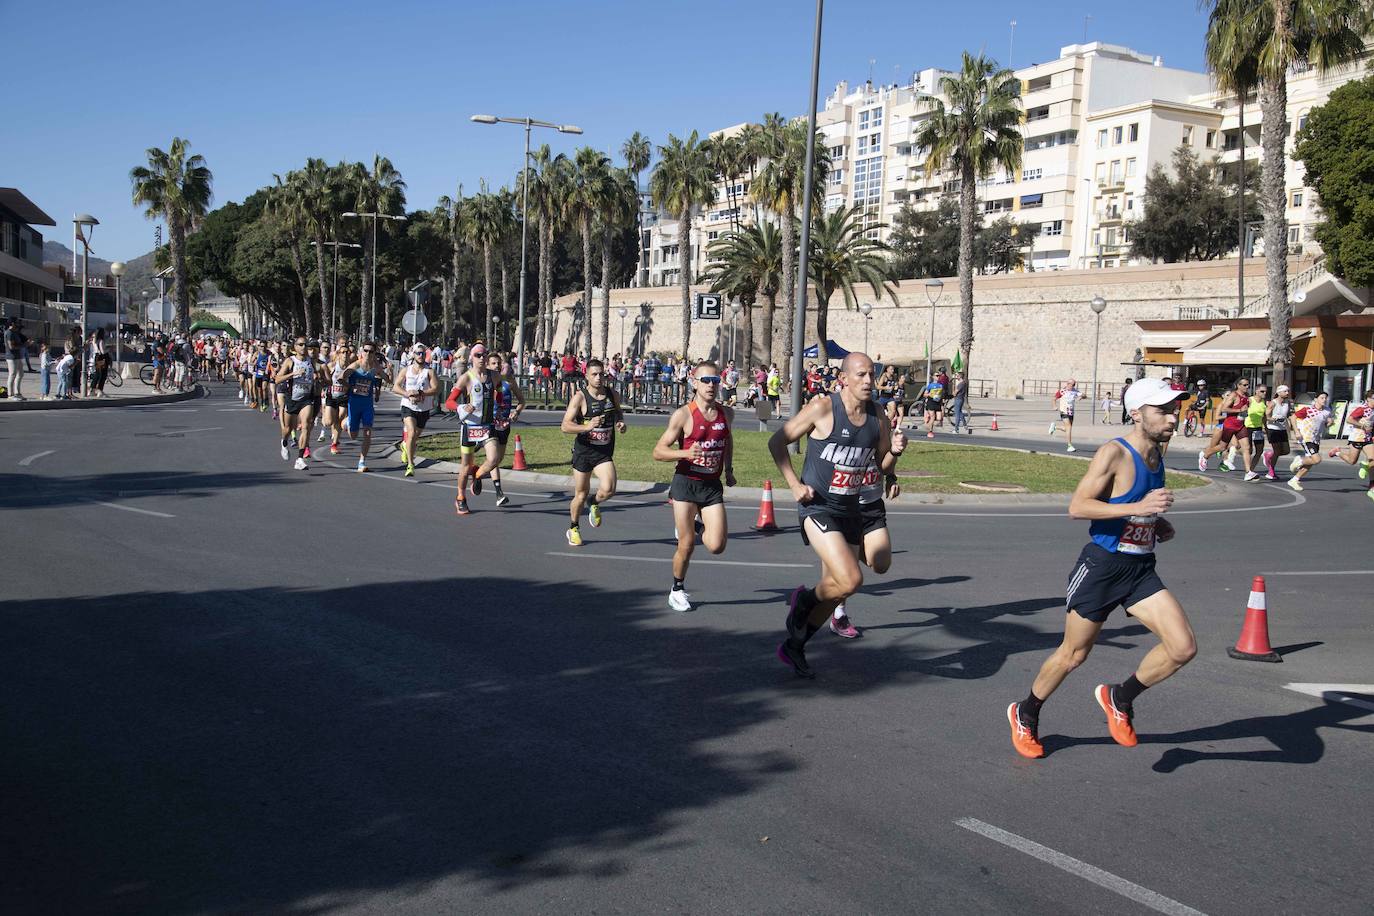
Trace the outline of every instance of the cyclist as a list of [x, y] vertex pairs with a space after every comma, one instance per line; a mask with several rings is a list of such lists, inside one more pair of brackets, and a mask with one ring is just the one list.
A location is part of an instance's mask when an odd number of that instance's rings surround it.
[[1197, 380], [1197, 385], [1193, 400], [1189, 405], [1187, 411], [1187, 419], [1196, 422], [1198, 431], [1205, 437], [1207, 436], [1206, 418], [1210, 408], [1211, 395], [1205, 377]]

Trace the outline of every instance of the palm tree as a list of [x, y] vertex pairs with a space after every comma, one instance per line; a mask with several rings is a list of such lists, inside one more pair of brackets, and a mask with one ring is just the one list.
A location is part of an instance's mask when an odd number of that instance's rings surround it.
[[960, 72], [940, 78], [938, 94], [949, 100], [948, 105], [938, 97], [930, 102], [934, 110], [914, 142], [928, 151], [926, 169], [928, 174], [949, 164], [958, 175], [960, 224], [958, 267], [961, 309], [960, 349], [967, 374], [973, 340], [973, 244], [976, 215], [976, 180], [989, 177], [998, 167], [1013, 175], [1020, 169], [1024, 138], [1018, 129], [1021, 117], [1020, 84], [1012, 72], [981, 54], [976, 58], [964, 51]]
[[[472, 198], [466, 210], [467, 219], [464, 228], [464, 235], [470, 245], [481, 250], [483, 267], [485, 314], [485, 339], [492, 342], [493, 318], [493, 283], [492, 260], [493, 247], [498, 242], [501, 233], [499, 203], [495, 195], [486, 190], [486, 184], [482, 182], [479, 193]], [[474, 314], [473, 327], [478, 327], [477, 318]]]
[[718, 138], [712, 141], [712, 162], [718, 176], [726, 185], [728, 202], [732, 214], [731, 221], [733, 231], [739, 231], [740, 222], [736, 197], [736, 180], [748, 165], [749, 157], [744, 142], [739, 135]]
[[625, 167], [631, 175], [636, 198], [635, 208], [637, 265], [636, 270], [637, 282], [640, 287], [647, 285], [648, 263], [647, 253], [643, 243], [643, 233], [638, 196], [640, 192], [640, 175], [650, 164], [653, 147], [647, 137], [636, 131], [622, 145], [621, 154], [625, 161]]
[[[404, 213], [406, 183], [387, 157], [376, 154], [370, 171], [364, 163], [354, 163], [349, 168], [347, 183], [357, 212], [370, 212], [398, 215]], [[372, 232], [366, 231], [369, 227], [364, 224], [361, 296], [360, 325], [366, 315], [369, 331], [375, 331], [377, 315], [371, 305], [375, 297], [372, 287], [372, 277], [377, 253], [373, 244], [374, 234], [383, 227], [377, 225]], [[382, 223], [391, 221], [378, 220]]]
[[503, 186], [494, 196], [495, 206], [494, 216], [496, 232], [496, 248], [499, 268], [501, 276], [501, 302], [499, 312], [503, 325], [511, 331], [510, 344], [514, 346], [514, 331], [509, 322], [510, 309], [509, 278], [510, 256], [513, 242], [517, 242], [519, 237], [519, 225], [516, 215], [517, 197], [510, 188]]
[[837, 290], [843, 294], [845, 307], [858, 309], [857, 286], [867, 284], [879, 300], [885, 294], [897, 303], [890, 248], [886, 243], [866, 237], [868, 232], [886, 226], [866, 224], [863, 206], [856, 205], [850, 208], [842, 208], [813, 220], [808, 271], [817, 295], [816, 319], [819, 344], [818, 353], [825, 353], [828, 336], [828, 311], [830, 299]]
[[581, 236], [583, 256], [582, 325], [582, 337], [585, 342], [585, 351], [590, 358], [593, 352], [591, 309], [592, 299], [592, 228], [609, 180], [610, 159], [592, 147], [582, 147], [574, 154], [570, 191], [564, 201], [565, 215], [569, 221], [578, 225]]
[[448, 282], [445, 286], [445, 296], [443, 304], [442, 323], [443, 341], [448, 342], [451, 338], [455, 316], [461, 253], [464, 242], [462, 228], [465, 221], [464, 209], [466, 202], [463, 197], [461, 182], [458, 186], [456, 198], [449, 198], [446, 194], [440, 197], [435, 208], [435, 212], [451, 245], [451, 262]]
[[[288, 173], [285, 179], [274, 173], [275, 184], [270, 190], [267, 209], [287, 238], [289, 253], [301, 296], [299, 324], [307, 337], [314, 336], [314, 326], [310, 298], [309, 283], [306, 275], [302, 250], [302, 238], [309, 230], [309, 215], [301, 177], [298, 171]], [[293, 316], [293, 333], [297, 331], [296, 320]]]
[[628, 170], [613, 168], [609, 173], [598, 201], [597, 217], [601, 232], [601, 275], [602, 303], [600, 329], [600, 353], [604, 359], [608, 354], [610, 319], [611, 255], [614, 235], [638, 217], [638, 191]]
[[705, 275], [713, 290], [739, 299], [744, 307], [744, 360], [746, 369], [755, 362], [753, 343], [753, 303], [761, 297], [764, 303], [761, 333], [763, 340], [763, 364], [771, 365], [773, 358], [772, 330], [777, 294], [782, 283], [783, 251], [779, 229], [771, 223], [762, 223], [725, 235], [708, 248], [712, 262]]
[[145, 215], [150, 219], [162, 218], [168, 229], [168, 240], [173, 270], [173, 296], [178, 308], [177, 324], [184, 330], [188, 325], [190, 299], [185, 244], [187, 234], [206, 213], [213, 196], [213, 176], [203, 157], [197, 154], [188, 156], [190, 142], [175, 136], [167, 151], [152, 147], [146, 151], [148, 166], [135, 166], [130, 172], [133, 205], [145, 208]]
[[308, 158], [304, 169], [298, 173], [300, 202], [306, 218], [306, 225], [315, 242], [316, 268], [320, 299], [319, 324], [323, 336], [333, 327], [334, 316], [329, 310], [325, 248], [329, 233], [339, 210], [339, 175], [321, 158]]
[[531, 172], [530, 193], [532, 211], [539, 223], [539, 252], [538, 256], [539, 300], [536, 340], [536, 349], [554, 349], [554, 317], [552, 306], [552, 268], [554, 235], [563, 211], [563, 198], [567, 192], [568, 159], [562, 154], [554, 155], [546, 143], [533, 153], [534, 166]]
[[693, 208], [710, 205], [715, 200], [714, 175], [709, 156], [709, 141], [700, 141], [698, 132], [694, 130], [685, 141], [670, 133], [667, 146], [659, 146], [660, 160], [650, 177], [650, 192], [656, 207], [676, 215], [678, 220], [679, 246], [681, 262], [680, 281], [682, 301], [683, 355], [688, 355], [691, 332], [691, 229]]
[[1292, 344], [1290, 328], [1292, 309], [1287, 288], [1286, 162], [1287, 116], [1287, 74], [1295, 65], [1313, 65], [1322, 73], [1354, 62], [1364, 54], [1364, 38], [1371, 33], [1370, 11], [1358, 0], [1212, 0], [1205, 56], [1226, 89], [1247, 88], [1246, 79], [1261, 86], [1261, 203], [1270, 330], [1269, 349], [1275, 384], [1290, 381]]

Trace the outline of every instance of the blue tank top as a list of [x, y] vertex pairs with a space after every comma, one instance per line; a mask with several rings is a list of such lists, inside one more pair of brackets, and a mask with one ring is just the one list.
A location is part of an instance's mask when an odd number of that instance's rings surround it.
[[[1155, 543], [1155, 531], [1156, 515], [1150, 515], [1094, 521], [1090, 523], [1091, 542], [1110, 552], [1139, 556], [1153, 554]], [[1162, 458], [1157, 469], [1151, 470], [1142, 456], [1123, 438], [1113, 440], [1127, 450], [1133, 460], [1135, 474], [1132, 486], [1125, 494], [1108, 498], [1111, 505], [1140, 501], [1148, 492], [1164, 487], [1165, 471]]]
[[375, 371], [370, 369], [353, 369], [349, 375], [347, 382], [350, 396], [371, 398], [378, 380]]

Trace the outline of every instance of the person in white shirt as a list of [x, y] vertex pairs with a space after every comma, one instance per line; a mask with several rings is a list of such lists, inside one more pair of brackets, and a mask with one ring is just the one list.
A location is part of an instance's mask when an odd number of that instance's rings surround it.
[[1076, 403], [1083, 395], [1077, 390], [1075, 379], [1069, 379], [1061, 390], [1056, 392], [1053, 399], [1057, 404], [1060, 419], [1050, 424], [1048, 434], [1052, 437], [1062, 424], [1067, 444], [1066, 451], [1071, 453], [1077, 450], [1072, 442], [1072, 432], [1074, 413]]

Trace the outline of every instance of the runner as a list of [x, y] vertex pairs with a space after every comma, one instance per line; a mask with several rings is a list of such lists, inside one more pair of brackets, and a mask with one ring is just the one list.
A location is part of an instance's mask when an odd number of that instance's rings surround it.
[[1051, 423], [1049, 427], [1049, 435], [1052, 437], [1062, 424], [1067, 444], [1066, 452], [1072, 453], [1077, 451], [1072, 442], [1073, 422], [1076, 402], [1082, 397], [1076, 386], [1076, 380], [1070, 378], [1061, 390], [1056, 392], [1051, 401], [1056, 404], [1059, 412], [1059, 420]]
[[[1346, 418], [1347, 430], [1347, 445], [1334, 449], [1329, 453], [1329, 457], [1338, 458], [1348, 464], [1358, 464], [1358, 476], [1362, 479], [1368, 479], [1370, 466], [1374, 461], [1374, 387], [1365, 391], [1363, 403], [1351, 409]], [[1372, 480], [1366, 494], [1374, 501], [1374, 481]]]
[[295, 430], [298, 456], [294, 466], [296, 470], [306, 470], [310, 425], [313, 418], [317, 372], [315, 361], [310, 357], [307, 339], [298, 336], [293, 343], [294, 353], [283, 360], [275, 377], [280, 395], [284, 392], [282, 411], [283, 418], [281, 444], [282, 460], [289, 460], [288, 429]]
[[1195, 638], [1183, 608], [1156, 574], [1155, 544], [1174, 538], [1174, 528], [1162, 515], [1173, 505], [1173, 494], [1164, 488], [1165, 470], [1158, 446], [1172, 435], [1178, 420], [1178, 402], [1187, 392], [1174, 391], [1160, 378], [1135, 380], [1122, 396], [1134, 424], [1129, 434], [1099, 448], [1074, 493], [1068, 512], [1072, 518], [1090, 520], [1090, 541], [1083, 549], [1068, 580], [1064, 637], [1061, 646], [1044, 662], [1025, 700], [1009, 704], [1007, 713], [1014, 749], [1025, 757], [1040, 758], [1046, 753], [1038, 738], [1038, 720], [1041, 706], [1071, 672], [1085, 661], [1107, 617], [1119, 605], [1161, 639], [1123, 684], [1098, 684], [1093, 694], [1106, 715], [1110, 735], [1120, 746], [1136, 746], [1132, 705], [1141, 692], [1174, 674], [1196, 654]]
[[1275, 391], [1275, 399], [1266, 406], [1265, 423], [1265, 431], [1269, 446], [1263, 453], [1263, 459], [1266, 469], [1266, 480], [1277, 480], [1275, 468], [1276, 460], [1290, 453], [1289, 429], [1292, 423], [1292, 412], [1291, 389], [1286, 385], [1279, 385]]
[[257, 344], [257, 351], [252, 363], [253, 383], [253, 393], [251, 405], [265, 413], [271, 401], [270, 389], [274, 386], [271, 380], [272, 356], [265, 341], [259, 340]]
[[[1236, 387], [1224, 394], [1216, 414], [1223, 419], [1215, 428], [1209, 445], [1198, 452], [1198, 470], [1205, 473], [1208, 469], [1208, 458], [1223, 451], [1244, 428], [1244, 414], [1248, 411], [1250, 383], [1248, 379], [1242, 378], [1236, 382]], [[1220, 465], [1221, 470], [1230, 472], [1234, 467], [1224, 459]], [[1248, 448], [1248, 439], [1240, 439], [1247, 444], [1243, 447]]]
[[[790, 595], [786, 626], [787, 637], [777, 650], [778, 659], [791, 666], [799, 677], [815, 677], [805, 657], [805, 644], [864, 581], [858, 558], [866, 539], [860, 495], [873, 464], [882, 472], [889, 495], [896, 496], [895, 462], [907, 444], [904, 436], [894, 431], [873, 402], [873, 361], [864, 353], [850, 353], [841, 365], [842, 389], [811, 402], [769, 439], [769, 449], [776, 465], [797, 500], [803, 542], [811, 546], [821, 561], [822, 575], [814, 588], [797, 587]], [[796, 474], [787, 451], [789, 445], [806, 437], [807, 442], [801, 477]]]
[[920, 396], [923, 403], [923, 417], [927, 438], [935, 438], [934, 427], [943, 417], [944, 385], [937, 375], [929, 381], [922, 391]]
[[330, 437], [330, 455], [338, 455], [344, 420], [347, 412], [349, 393], [347, 378], [348, 369], [354, 357], [353, 349], [345, 342], [339, 342], [332, 351], [332, 359], [326, 366], [325, 370], [328, 380], [324, 396], [324, 404], [322, 412], [322, 431], [328, 430]]
[[401, 454], [406, 467], [405, 476], [410, 477], [414, 475], [414, 463], [418, 439], [427, 424], [433, 404], [433, 399], [438, 391], [438, 380], [431, 367], [426, 364], [426, 348], [422, 343], [415, 343], [411, 350], [411, 360], [398, 374], [392, 391], [401, 398], [401, 410], [404, 431], [401, 446]]
[[[885, 574], [890, 567], [892, 555], [890, 535], [887, 526], [884, 494], [895, 500], [900, 493], [900, 484], [895, 478], [886, 481], [875, 460], [866, 470], [859, 496], [863, 540], [859, 559], [877, 574]], [[830, 630], [838, 636], [850, 639], [859, 637], [862, 633], [853, 624], [847, 613], [845, 601], [837, 606], [828, 623]], [[884, 413], [892, 430], [893, 440], [905, 447], [905, 437], [899, 427], [900, 420], [895, 420], [892, 408], [897, 402], [889, 402]]]
[[1300, 407], [1294, 412], [1294, 426], [1298, 435], [1300, 448], [1288, 466], [1293, 475], [1287, 483], [1290, 488], [1299, 492], [1305, 490], [1300, 481], [1310, 470], [1322, 462], [1321, 443], [1332, 413], [1329, 407], [1327, 394], [1323, 391], [1316, 394], [1311, 405]]
[[677, 461], [670, 490], [677, 540], [673, 561], [673, 583], [668, 596], [668, 608], [681, 613], [693, 610], [684, 582], [695, 547], [697, 520], [702, 524], [702, 543], [712, 555], [724, 552], [727, 539], [727, 525], [722, 484], [734, 487], [732, 426], [735, 412], [719, 401], [721, 377], [718, 365], [711, 360], [699, 362], [691, 371], [693, 395], [690, 401], [674, 411], [664, 432], [653, 448], [653, 459], [660, 461]]
[[495, 454], [490, 460], [493, 485], [497, 495], [496, 507], [504, 507], [510, 503], [502, 488], [500, 465], [504, 458], [512, 424], [520, 417], [526, 406], [525, 397], [509, 365], [501, 354], [493, 353], [487, 357], [488, 370], [492, 371], [493, 367], [501, 364], [504, 370], [495, 390], [495, 403], [493, 409], [493, 447], [487, 450]]
[[460, 421], [460, 468], [458, 476], [458, 492], [455, 498], [456, 515], [463, 516], [470, 514], [466, 496], [470, 478], [473, 495], [480, 495], [482, 487], [481, 473], [474, 476], [474, 472], [488, 467], [476, 468], [475, 452], [480, 446], [489, 460], [494, 451], [488, 445], [492, 432], [495, 404], [494, 388], [498, 377], [487, 369], [485, 346], [474, 345], [470, 352], [472, 367], [460, 377], [451, 390], [446, 407], [456, 412]]
[[[585, 372], [586, 388], [573, 391], [561, 423], [561, 431], [575, 436], [571, 456], [574, 490], [569, 509], [570, 524], [565, 536], [569, 546], [581, 546], [580, 517], [583, 504], [588, 505], [589, 520], [593, 527], [599, 527], [602, 521], [600, 507], [616, 490], [617, 477], [613, 459], [616, 432], [624, 432], [626, 428], [618, 396], [606, 383], [604, 367], [600, 360], [592, 359], [587, 364]], [[593, 475], [599, 484], [596, 497], [588, 502]]]
[[347, 421], [350, 439], [356, 439], [360, 428], [362, 432], [361, 451], [356, 470], [360, 472], [367, 472], [366, 459], [370, 449], [374, 419], [375, 397], [380, 388], [379, 362], [374, 341], [368, 340], [363, 343], [358, 358], [350, 364], [345, 374], [345, 382], [348, 390]]
[[1254, 394], [1248, 400], [1244, 417], [1245, 433], [1246, 439], [1241, 443], [1245, 469], [1244, 481], [1252, 481], [1261, 477], [1255, 469], [1256, 458], [1264, 452], [1266, 433], [1265, 421], [1268, 407], [1268, 387], [1261, 384], [1255, 390]]

